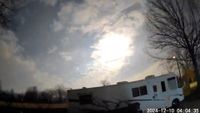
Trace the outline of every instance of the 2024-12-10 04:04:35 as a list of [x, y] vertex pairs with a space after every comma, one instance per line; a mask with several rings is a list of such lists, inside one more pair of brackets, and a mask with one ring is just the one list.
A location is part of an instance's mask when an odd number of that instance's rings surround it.
[[167, 108], [160, 108], [162, 109], [154, 108], [148, 108], [147, 111], [147, 113], [199, 113], [199, 108], [183, 108], [185, 109], [181, 108], [176, 108], [178, 109], [171, 108], [165, 109]]

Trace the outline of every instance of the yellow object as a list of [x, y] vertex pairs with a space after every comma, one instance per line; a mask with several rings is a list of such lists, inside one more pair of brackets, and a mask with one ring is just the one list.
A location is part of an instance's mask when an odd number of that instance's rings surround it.
[[183, 89], [184, 96], [189, 96], [191, 94], [191, 90], [189, 86], [190, 85], [185, 85], [184, 84]]
[[183, 80], [185, 84], [184, 83], [183, 91], [185, 96], [188, 96], [196, 89], [197, 85], [196, 79], [194, 71], [194, 69], [187, 69], [183, 71]]
[[188, 69], [184, 70], [183, 74], [183, 78], [186, 83], [190, 83], [196, 81], [195, 72], [194, 74], [194, 69]]
[[190, 89], [195, 90], [196, 89], [198, 84], [197, 85], [197, 81], [193, 82], [189, 84], [190, 88]]

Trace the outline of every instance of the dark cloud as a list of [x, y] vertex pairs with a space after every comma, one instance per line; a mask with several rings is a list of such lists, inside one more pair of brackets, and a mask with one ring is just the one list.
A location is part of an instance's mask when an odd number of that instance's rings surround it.
[[56, 16], [56, 8], [40, 4], [37, 2], [32, 2], [19, 11], [15, 18], [15, 23], [20, 23], [16, 26], [13, 26], [15, 33], [19, 40], [19, 42], [25, 49], [26, 54], [33, 56], [37, 55], [39, 53], [43, 53], [47, 50], [49, 46], [56, 45], [59, 43], [59, 38], [63, 36], [60, 36], [51, 32], [51, 30], [50, 26], [53, 22]]
[[[51, 75], [45, 72], [40, 71], [35, 64], [35, 63], [31, 58], [27, 58], [20, 54], [24, 49], [19, 45], [18, 44], [18, 40], [15, 36], [15, 35], [12, 31], [8, 31], [1, 29], [0, 48], [0, 70], [1, 68], [0, 75], [0, 79], [2, 82], [2, 84], [3, 88], [7, 89], [11, 89], [12, 88], [18, 91], [18, 92], [25, 91], [26, 88], [32, 86], [40, 86], [40, 88], [46, 88], [51, 87], [53, 86], [49, 83], [47, 82], [43, 82], [46, 80], [51, 81], [55, 79], [59, 80], [59, 77], [54, 77]], [[56, 80], [56, 84], [58, 84]]]

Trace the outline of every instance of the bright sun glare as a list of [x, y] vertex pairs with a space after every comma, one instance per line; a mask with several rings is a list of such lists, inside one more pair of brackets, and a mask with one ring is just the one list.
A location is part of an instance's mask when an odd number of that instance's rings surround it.
[[131, 37], [126, 36], [126, 35], [110, 32], [110, 33], [105, 34], [102, 39], [98, 41], [98, 43], [93, 47], [97, 50], [93, 52], [92, 57], [99, 63], [103, 66], [106, 66], [106, 68], [113, 69], [117, 69], [121, 68], [124, 64], [126, 62], [124, 62], [126, 57], [131, 56], [133, 52], [132, 41]]

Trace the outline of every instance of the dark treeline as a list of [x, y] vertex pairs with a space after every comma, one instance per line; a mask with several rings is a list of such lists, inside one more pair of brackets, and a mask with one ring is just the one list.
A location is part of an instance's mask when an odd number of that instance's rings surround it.
[[63, 87], [58, 87], [54, 89], [45, 90], [43, 91], [38, 91], [37, 87], [31, 87], [27, 89], [25, 93], [20, 93], [22, 94], [16, 93], [13, 91], [15, 90], [7, 91], [0, 90], [0, 101], [13, 102], [23, 102], [40, 103], [62, 103], [67, 101], [67, 90]]

